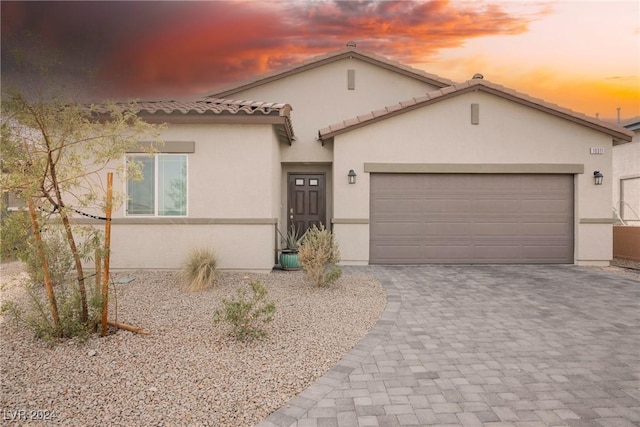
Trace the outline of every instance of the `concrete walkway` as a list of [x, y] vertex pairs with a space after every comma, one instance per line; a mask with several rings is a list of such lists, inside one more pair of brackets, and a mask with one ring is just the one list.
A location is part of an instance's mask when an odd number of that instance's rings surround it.
[[257, 426], [344, 427], [455, 425], [460, 426], [640, 426], [640, 281], [600, 270], [571, 266], [435, 266], [363, 267], [380, 278], [388, 293], [388, 305], [379, 322], [360, 343], [328, 372], [286, 405], [267, 418]]

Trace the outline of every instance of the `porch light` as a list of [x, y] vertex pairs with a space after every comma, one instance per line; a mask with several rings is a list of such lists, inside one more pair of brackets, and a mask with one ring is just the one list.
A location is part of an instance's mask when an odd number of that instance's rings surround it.
[[348, 180], [349, 184], [355, 184], [356, 182], [356, 176], [357, 176], [354, 170], [352, 168], [348, 173]]
[[603, 174], [598, 171], [594, 171], [593, 176], [594, 174], [594, 184], [597, 185], [602, 185], [603, 181]]

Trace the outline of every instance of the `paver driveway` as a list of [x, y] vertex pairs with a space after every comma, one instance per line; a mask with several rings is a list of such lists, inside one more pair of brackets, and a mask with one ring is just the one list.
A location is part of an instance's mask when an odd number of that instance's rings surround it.
[[529, 426], [640, 426], [640, 280], [601, 271], [573, 266], [435, 266], [365, 267], [381, 280], [388, 292], [388, 304], [380, 321], [358, 345], [324, 376], [261, 423], [260, 427], [287, 426], [392, 426], [396, 425]]

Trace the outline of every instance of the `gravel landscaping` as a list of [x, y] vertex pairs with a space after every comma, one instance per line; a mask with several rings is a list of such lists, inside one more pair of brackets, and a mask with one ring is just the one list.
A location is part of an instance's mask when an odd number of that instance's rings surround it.
[[[30, 424], [32, 417], [51, 417], [54, 423], [72, 426], [165, 426], [199, 425], [220, 426], [253, 426], [299, 393], [330, 368], [363, 337], [379, 318], [386, 304], [386, 295], [382, 286], [372, 275], [349, 271], [327, 288], [316, 288], [306, 283], [301, 272], [275, 272], [265, 275], [224, 272], [215, 287], [199, 293], [188, 293], [178, 289], [172, 272], [139, 271], [119, 274], [115, 278], [131, 277], [136, 279], [126, 284], [117, 284], [117, 317], [113, 312], [110, 319], [144, 328], [152, 333], [148, 336], [121, 331], [104, 338], [93, 337], [83, 344], [70, 341], [50, 347], [15, 325], [8, 316], [0, 316], [2, 343], [0, 354], [1, 378], [1, 402], [3, 423], [17, 418], [19, 424]], [[267, 326], [268, 338], [240, 343], [230, 336], [228, 325], [212, 323], [213, 311], [220, 307], [223, 298], [234, 298], [237, 289], [256, 277], [262, 280], [276, 306], [275, 320]], [[22, 277], [18, 262], [1, 265], [2, 281], [1, 300], [25, 301], [18, 283]], [[112, 296], [111, 309], [116, 304]]]

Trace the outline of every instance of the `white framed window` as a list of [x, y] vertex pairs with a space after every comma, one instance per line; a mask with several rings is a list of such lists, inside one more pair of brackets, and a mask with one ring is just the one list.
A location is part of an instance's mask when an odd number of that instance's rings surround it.
[[142, 153], [141, 155], [127, 155], [127, 162], [134, 161], [141, 165], [142, 179], [138, 181], [134, 180], [127, 180], [127, 192], [126, 215], [131, 216], [187, 216], [187, 154], [158, 154], [151, 156]]

